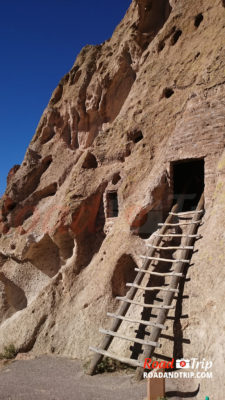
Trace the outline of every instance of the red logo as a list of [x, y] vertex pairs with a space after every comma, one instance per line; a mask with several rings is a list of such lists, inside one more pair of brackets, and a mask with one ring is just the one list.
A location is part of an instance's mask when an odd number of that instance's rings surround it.
[[145, 358], [144, 369], [173, 369], [174, 367], [174, 359], [168, 362], [164, 361], [158, 362], [160, 361], [154, 361], [150, 358]]
[[180, 365], [183, 369], [186, 365], [186, 362], [185, 361], [181, 361], [180, 364]]

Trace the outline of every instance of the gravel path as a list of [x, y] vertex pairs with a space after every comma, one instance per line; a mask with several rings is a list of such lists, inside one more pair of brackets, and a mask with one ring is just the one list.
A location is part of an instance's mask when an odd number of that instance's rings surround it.
[[[18, 360], [5, 365], [0, 372], [0, 400], [143, 400], [146, 396], [146, 381], [138, 383], [132, 381], [132, 375], [115, 373], [111, 374], [102, 374], [91, 377], [84, 374], [79, 362], [69, 359], [45, 356], [29, 360]], [[167, 388], [172, 396], [174, 396], [174, 392], [177, 388], [178, 382], [167, 382]], [[170, 397], [171, 400], [178, 400], [188, 397], [184, 397]], [[192, 395], [187, 398], [196, 398]]]

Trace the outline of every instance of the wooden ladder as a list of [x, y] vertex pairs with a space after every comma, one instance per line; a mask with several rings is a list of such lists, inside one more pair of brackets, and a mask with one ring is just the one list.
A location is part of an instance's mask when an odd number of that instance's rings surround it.
[[[134, 270], [138, 272], [133, 283], [126, 284], [130, 288], [125, 297], [117, 297], [121, 304], [116, 314], [110, 313], [106, 314], [114, 320], [110, 330], [100, 328], [100, 332], [105, 335], [102, 344], [100, 348], [90, 347], [90, 350], [96, 353], [92, 360], [88, 373], [93, 376], [98, 365], [104, 356], [108, 357], [137, 368], [136, 375], [136, 379], [142, 379], [145, 358], [151, 358], [155, 349], [160, 347], [159, 338], [162, 330], [166, 330], [167, 326], [165, 324], [169, 310], [176, 308], [172, 303], [174, 297], [179, 291], [179, 281], [184, 277], [183, 273], [186, 266], [190, 263], [191, 251], [194, 247], [195, 240], [200, 237], [197, 232], [204, 210], [204, 194], [202, 194], [196, 210], [187, 212], [178, 212], [179, 205], [177, 204], [173, 207], [164, 224], [159, 224], [161, 227], [160, 231], [155, 233], [153, 243], [146, 245], [150, 248], [148, 256], [141, 256], [144, 260], [142, 267]], [[139, 359], [125, 358], [108, 351], [109, 346], [114, 338], [118, 338], [144, 345], [144, 350]], [[131, 337], [118, 333], [118, 329], [123, 321], [151, 327], [151, 334], [147, 340]], [[145, 320], [133, 319], [126, 316], [128, 309], [133, 304], [143, 308], [158, 309], [158, 314], [155, 322]], [[139, 302], [134, 300], [138, 291], [146, 292], [153, 291], [162, 291], [164, 294], [163, 304], [159, 305]], [[168, 286], [164, 287], [158, 286], [154, 287], [141, 285], [146, 274], [150, 277], [154, 275], [169, 278], [170, 282]], [[160, 272], [152, 271], [151, 267], [156, 268], [156, 261], [170, 263], [174, 270], [167, 272]], [[172, 250], [180, 252], [179, 259], [166, 258], [156, 257], [156, 253], [161, 250], [166, 251]], [[162, 246], [166, 243], [162, 243], [168, 239], [181, 239], [180, 246]], [[184, 225], [187, 227], [187, 233], [183, 234], [177, 233], [168, 233], [167, 230], [176, 229]]]

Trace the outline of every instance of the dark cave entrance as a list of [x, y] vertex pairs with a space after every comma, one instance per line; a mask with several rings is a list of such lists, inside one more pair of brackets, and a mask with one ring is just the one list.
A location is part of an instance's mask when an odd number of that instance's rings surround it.
[[197, 205], [204, 190], [204, 159], [190, 159], [188, 160], [177, 161], [171, 163], [171, 173], [173, 189], [173, 203], [178, 202], [180, 211], [190, 211], [196, 209]]
[[106, 210], [107, 218], [113, 218], [117, 217], [119, 212], [118, 199], [117, 191], [108, 191], [106, 195], [106, 206], [107, 206]]

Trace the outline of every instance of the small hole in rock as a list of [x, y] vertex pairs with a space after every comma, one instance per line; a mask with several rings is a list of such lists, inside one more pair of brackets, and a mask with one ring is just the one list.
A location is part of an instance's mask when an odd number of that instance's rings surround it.
[[132, 143], [137, 143], [143, 139], [143, 135], [141, 131], [136, 130], [129, 132], [127, 135], [128, 140], [132, 140], [134, 142]]
[[143, 51], [147, 49], [149, 44], [148, 40], [147, 42], [144, 43], [142, 47]]
[[171, 88], [165, 88], [163, 92], [163, 97], [168, 98], [169, 98], [174, 94], [174, 90]]
[[43, 161], [43, 163], [46, 167], [46, 169], [49, 167], [52, 162], [52, 156], [47, 156]]
[[119, 173], [118, 173], [114, 174], [114, 175], [112, 179], [112, 184], [116, 185], [121, 179], [121, 177]]
[[82, 167], [86, 169], [94, 169], [98, 167], [98, 164], [96, 158], [93, 153], [88, 152], [84, 161]]
[[199, 26], [203, 20], [203, 16], [201, 13], [199, 14], [195, 17], [195, 21], [194, 24], [196, 28], [199, 27]]
[[8, 205], [7, 209], [8, 211], [12, 211], [16, 206], [16, 203], [12, 203]]
[[158, 44], [158, 52], [161, 52], [164, 48], [165, 47], [165, 43], [166, 42], [162, 41]]
[[145, 60], [146, 60], [150, 53], [149, 50], [145, 55]]
[[173, 36], [171, 40], [171, 44], [172, 46], [176, 44], [182, 34], [182, 31], [180, 30], [176, 30], [176, 31]]

